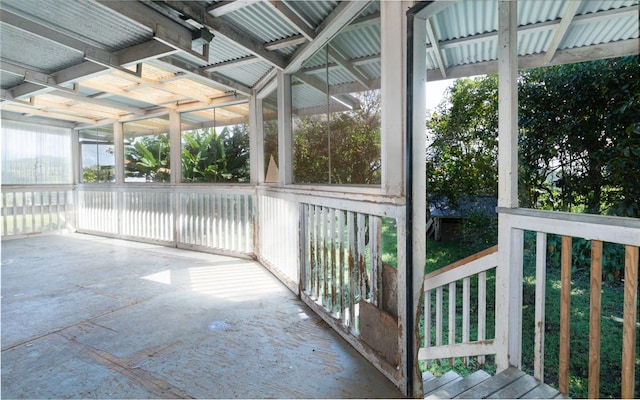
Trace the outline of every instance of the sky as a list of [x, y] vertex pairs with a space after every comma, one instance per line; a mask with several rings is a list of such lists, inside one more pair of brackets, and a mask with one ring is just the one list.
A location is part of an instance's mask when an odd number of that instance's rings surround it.
[[436, 107], [441, 101], [445, 90], [453, 85], [455, 79], [447, 79], [449, 80], [444, 80], [429, 82], [427, 82], [426, 87], [426, 105], [427, 109], [430, 112], [434, 111]]

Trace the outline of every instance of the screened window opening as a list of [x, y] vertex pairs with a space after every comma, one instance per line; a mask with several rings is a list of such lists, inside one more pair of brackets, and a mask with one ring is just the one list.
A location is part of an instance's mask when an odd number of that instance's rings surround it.
[[113, 128], [112, 124], [107, 126], [80, 130], [78, 133], [80, 145], [81, 159], [81, 182], [86, 183], [100, 183], [115, 182], [116, 178], [115, 169], [115, 149]]
[[124, 164], [125, 182], [170, 182], [171, 173], [170, 160], [169, 116], [162, 116], [148, 119], [129, 122], [123, 124], [124, 144], [125, 159]]
[[67, 128], [53, 127], [7, 120], [2, 120], [2, 184], [63, 184], [72, 182], [71, 163], [71, 130]]
[[237, 105], [207, 109], [181, 114], [181, 140], [182, 182], [217, 183], [248, 183], [250, 179], [249, 150], [248, 104]]

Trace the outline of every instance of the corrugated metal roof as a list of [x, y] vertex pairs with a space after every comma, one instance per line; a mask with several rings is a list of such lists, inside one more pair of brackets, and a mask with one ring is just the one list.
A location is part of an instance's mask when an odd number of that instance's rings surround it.
[[302, 19], [309, 24], [311, 28], [317, 28], [325, 19], [337, 6], [340, 2], [336, 1], [302, 1], [296, 0], [294, 1], [288, 0], [283, 1]]
[[0, 24], [0, 36], [2, 39], [2, 44], [0, 47], [0, 54], [3, 60], [26, 66], [33, 66], [33, 70], [45, 73], [51, 73], [82, 62], [84, 55], [79, 52], [51, 41], [5, 24]]
[[298, 34], [297, 30], [293, 29], [286, 21], [282, 20], [276, 12], [268, 5], [261, 2], [259, 3], [254, 3], [235, 12], [227, 14], [221, 18], [230, 22], [235, 26], [242, 27], [249, 27], [247, 34], [263, 43], [266, 43], [293, 36]]
[[93, 1], [79, 1], [75, 0], [57, 1], [53, 4], [50, 0], [2, 0], [2, 7], [18, 14], [29, 18], [41, 24], [58, 30], [75, 38], [86, 42], [96, 47], [112, 50], [121, 49], [150, 39], [154, 33], [149, 29], [132, 23], [121, 15]]
[[[222, 91], [235, 90], [248, 94], [257, 82], [275, 67], [261, 51], [281, 39], [301, 36], [300, 32], [265, 1], [233, 3], [226, 13], [207, 22], [213, 26], [216, 18], [229, 23], [245, 37], [253, 43], [237, 43], [221, 32], [209, 43], [209, 60], [201, 60], [180, 50], [170, 55], [162, 54], [157, 57], [171, 58], [169, 65], [159, 60], [144, 59], [143, 79], [123, 75], [114, 68], [77, 77], [71, 81], [80, 83], [79, 96], [98, 96], [77, 106], [84, 113], [92, 108], [87, 103], [97, 105], [118, 102], [125, 107], [117, 113], [128, 114], [127, 106], [138, 108], [138, 114], [148, 109], [192, 102], [213, 97]], [[180, 10], [179, 3], [166, 4], [161, 0], [152, 2], [144, 1], [135, 14], [144, 18], [135, 22], [95, 0], [59, 0], [52, 6], [51, 0], [0, 0], [0, 12], [6, 11], [95, 47], [114, 52], [151, 40], [156, 26], [144, 27], [144, 21], [156, 21], [160, 12], [162, 21], [173, 21], [181, 32], [187, 27], [193, 31], [204, 25], [204, 21], [193, 21], [199, 8], [215, 4], [212, 0], [189, 3], [196, 8], [195, 16]], [[431, 18], [448, 76], [455, 67], [476, 64], [487, 73], [497, 58], [498, 0], [457, 0]], [[73, 50], [46, 37], [37, 36], [18, 23], [4, 20], [0, 27], [0, 55], [12, 73], [2, 73], [1, 86], [11, 95], [22, 81], [21, 69], [54, 75], [65, 68], [83, 72], [87, 64], [82, 50]], [[381, 72], [380, 52], [381, 48], [380, 1], [373, 1], [331, 40], [330, 45], [341, 57], [330, 57], [329, 79], [333, 92], [354, 90], [357, 80], [349, 70], [338, 63], [342, 57], [368, 80], [379, 80]], [[578, 49], [599, 44], [623, 43], [628, 49], [638, 35], [638, 0], [585, 0], [580, 3], [577, 12], [557, 49], [557, 55], [568, 49]], [[562, 0], [518, 0], [518, 54], [542, 61], [570, 2]], [[317, 30], [343, 2], [337, 1], [305, 1], [283, 0], [285, 4], [312, 29]], [[326, 106], [327, 95], [307, 84], [294, 84], [295, 107], [308, 109]], [[326, 80], [326, 52], [321, 49], [303, 63], [303, 71], [319, 80], [313, 84], [322, 86]], [[206, 67], [222, 63], [231, 63], [215, 70], [214, 74], [229, 80], [224, 86], [209, 80]], [[429, 75], [439, 68], [434, 49], [428, 45], [426, 63]], [[274, 50], [285, 64], [301, 44]], [[28, 110], [30, 105], [4, 102], [3, 110]], [[67, 98], [58, 105], [64, 112], [63, 119], [73, 112]], [[256, 62], [244, 63], [246, 57], [253, 56], [255, 51], [260, 57]], [[471, 68], [460, 68], [461, 73], [473, 73]], [[31, 95], [22, 93], [20, 100], [28, 99]], [[80, 122], [91, 121], [83, 113]], [[93, 119], [102, 120], [97, 114]]]
[[230, 66], [227, 68], [221, 69], [216, 73], [241, 83], [251, 88], [258, 80], [272, 69], [271, 65], [265, 62], [256, 62], [239, 66]]

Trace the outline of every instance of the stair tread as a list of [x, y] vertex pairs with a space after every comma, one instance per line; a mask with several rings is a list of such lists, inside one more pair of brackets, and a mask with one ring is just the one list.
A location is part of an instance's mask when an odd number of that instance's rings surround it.
[[469, 389], [487, 379], [491, 377], [488, 373], [482, 370], [479, 370], [463, 379], [451, 381], [437, 389], [431, 390], [427, 393], [425, 398], [430, 399], [446, 398], [449, 399], [454, 398], [461, 393]]

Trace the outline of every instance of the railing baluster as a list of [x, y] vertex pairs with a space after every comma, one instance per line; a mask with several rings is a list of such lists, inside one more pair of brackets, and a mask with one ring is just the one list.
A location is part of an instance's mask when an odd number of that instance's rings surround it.
[[639, 247], [627, 245], [625, 248], [625, 273], [624, 296], [623, 339], [622, 362], [622, 377], [621, 398], [635, 398], [634, 390], [636, 382], [635, 379], [635, 361], [637, 306], [638, 276]]
[[355, 263], [355, 259], [357, 251], [356, 240], [356, 236], [354, 222], [354, 213], [348, 210], [347, 215], [347, 225], [349, 248], [348, 255], [349, 277], [348, 285], [349, 303], [349, 325], [354, 333], [356, 330], [356, 324], [355, 317], [356, 319], [355, 300], [356, 293], [355, 291], [358, 283], [356, 266]]
[[546, 265], [547, 237], [545, 233], [537, 232], [536, 239], [536, 270], [535, 313], [535, 318], [534, 322], [535, 326], [534, 353], [534, 377], [540, 381], [544, 381], [544, 343], [545, 321], [545, 299], [546, 277]]
[[330, 225], [330, 262], [331, 272], [330, 276], [331, 288], [331, 303], [330, 312], [333, 314], [339, 311], [337, 307], [337, 290], [336, 286], [337, 282], [336, 277], [336, 248], [335, 244], [336, 236], [336, 232], [335, 209], [331, 208], [329, 213]]
[[382, 293], [382, 245], [382, 218], [375, 216], [370, 216], [370, 237], [369, 241], [370, 245], [371, 275], [371, 293], [372, 303], [377, 306], [383, 304]]
[[329, 245], [328, 240], [328, 230], [327, 225], [328, 213], [328, 209], [325, 207], [323, 207], [322, 212], [322, 242], [323, 260], [322, 264], [323, 282], [323, 294], [322, 303], [329, 311], [329, 287], [328, 289], [329, 282], [328, 271], [329, 273], [328, 250]]
[[[455, 344], [456, 318], [456, 282], [452, 282], [448, 285], [449, 289], [448, 297], [449, 301], [448, 308], [448, 341], [450, 345]], [[453, 365], [453, 358], [449, 359], [451, 365]]]
[[431, 290], [425, 291], [424, 300], [424, 347], [426, 348], [431, 346], [431, 329], [432, 325], [431, 316]]
[[599, 398], [600, 360], [601, 313], [601, 293], [602, 271], [602, 253], [603, 245], [602, 241], [593, 240], [591, 243], [591, 268], [590, 291], [590, 308], [589, 349], [588, 398]]
[[315, 239], [316, 258], [315, 273], [314, 280], [315, 278], [315, 296], [316, 300], [320, 299], [321, 291], [321, 282], [322, 254], [321, 242], [322, 238], [321, 233], [321, 222], [322, 220], [321, 215], [322, 207], [318, 206], [315, 206], [315, 223], [314, 227], [316, 232]]
[[[486, 272], [483, 271], [478, 274], [478, 329], [477, 340], [481, 341], [486, 339], [486, 276]], [[483, 365], [485, 361], [485, 356], [478, 356], [478, 363]]]
[[563, 395], [568, 395], [569, 385], [569, 379], [570, 335], [570, 309], [572, 253], [572, 237], [568, 236], [562, 236], [561, 263], [561, 293], [560, 316], [560, 340], [559, 363], [559, 390]]
[[442, 340], [443, 332], [443, 328], [442, 324], [443, 320], [443, 287], [441, 286], [436, 289], [436, 346], [441, 346], [443, 342]]
[[[463, 310], [462, 333], [462, 342], [465, 343], [469, 342], [470, 336], [470, 277], [463, 278]], [[465, 356], [465, 365], [467, 365], [469, 358]]]
[[365, 257], [365, 233], [366, 229], [365, 224], [365, 214], [357, 213], [357, 264], [358, 284], [358, 291], [361, 300], [367, 300], [367, 275]]
[[343, 322], [346, 320], [346, 316], [344, 300], [345, 268], [346, 270], [345, 259], [344, 233], [345, 225], [345, 212], [342, 210], [338, 210], [338, 245], [339, 257], [338, 261], [339, 269], [339, 274], [338, 278], [339, 286], [338, 294], [339, 298], [340, 317]]

